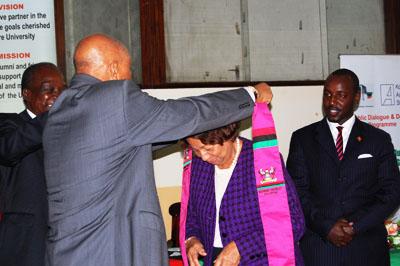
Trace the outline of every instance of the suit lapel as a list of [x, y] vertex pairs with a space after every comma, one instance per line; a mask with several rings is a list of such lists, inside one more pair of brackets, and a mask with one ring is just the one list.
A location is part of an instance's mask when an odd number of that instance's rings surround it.
[[[24, 121], [27, 122], [33, 120], [33, 119], [29, 114], [26, 109], [23, 112], [19, 113], [19, 117]], [[37, 156], [38, 160], [38, 162], [43, 162], [44, 158], [43, 150], [41, 149], [40, 149], [35, 152], [30, 154], [30, 156]]]
[[28, 121], [32, 120], [32, 119], [28, 113], [26, 109], [22, 112], [18, 114], [20, 115], [20, 116], [24, 121]]
[[325, 119], [321, 120], [317, 126], [316, 130], [316, 134], [315, 136], [316, 140], [322, 147], [336, 164], [340, 164], [336, 150], [335, 144], [332, 137], [332, 134], [329, 128], [328, 124]]
[[355, 122], [351, 131], [347, 144], [346, 148], [344, 153], [343, 162], [349, 161], [349, 159], [353, 158], [359, 147], [363, 138], [362, 129], [362, 125], [360, 121], [356, 118]]

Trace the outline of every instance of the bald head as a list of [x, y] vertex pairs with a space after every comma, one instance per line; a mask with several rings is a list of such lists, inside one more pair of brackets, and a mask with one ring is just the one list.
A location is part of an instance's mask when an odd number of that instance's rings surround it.
[[130, 68], [131, 62], [129, 52], [123, 44], [109, 36], [102, 34], [95, 34], [86, 37], [79, 42], [76, 48], [74, 56], [74, 61], [75, 69], [77, 74], [88, 74], [102, 81], [113, 80], [131, 79], [131, 73]]

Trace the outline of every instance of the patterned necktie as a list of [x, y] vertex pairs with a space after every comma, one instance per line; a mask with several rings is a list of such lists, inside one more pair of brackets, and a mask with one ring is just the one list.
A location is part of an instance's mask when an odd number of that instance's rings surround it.
[[336, 141], [336, 150], [338, 155], [338, 159], [341, 161], [343, 158], [343, 140], [342, 133], [343, 127], [341, 126], [339, 126], [337, 127], [338, 133]]

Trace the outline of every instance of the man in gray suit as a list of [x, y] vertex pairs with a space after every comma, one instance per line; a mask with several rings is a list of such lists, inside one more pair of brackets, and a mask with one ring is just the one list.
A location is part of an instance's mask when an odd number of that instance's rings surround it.
[[[44, 133], [43, 142], [49, 206], [49, 235], [47, 245], [47, 264], [52, 265], [92, 265], [123, 266], [127, 265], [148, 266], [168, 265], [165, 233], [153, 175], [152, 152], [152, 144], [174, 140], [245, 118], [250, 115], [253, 109], [253, 102], [249, 92], [243, 89], [220, 92], [203, 96], [164, 101], [151, 97], [142, 91], [130, 80], [131, 76], [130, 68], [131, 62], [127, 49], [119, 42], [105, 35], [97, 34], [82, 39], [75, 50], [74, 61], [76, 73], [71, 82], [70, 88], [64, 91], [50, 111]], [[271, 96], [269, 87], [265, 84], [260, 84], [257, 88], [259, 101], [269, 101]]]

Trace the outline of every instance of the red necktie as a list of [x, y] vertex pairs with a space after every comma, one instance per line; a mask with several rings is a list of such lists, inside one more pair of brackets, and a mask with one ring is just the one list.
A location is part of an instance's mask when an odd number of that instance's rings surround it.
[[338, 155], [338, 159], [341, 161], [343, 158], [343, 140], [342, 133], [343, 127], [341, 126], [339, 126], [337, 127], [338, 133], [336, 141], [336, 150]]

